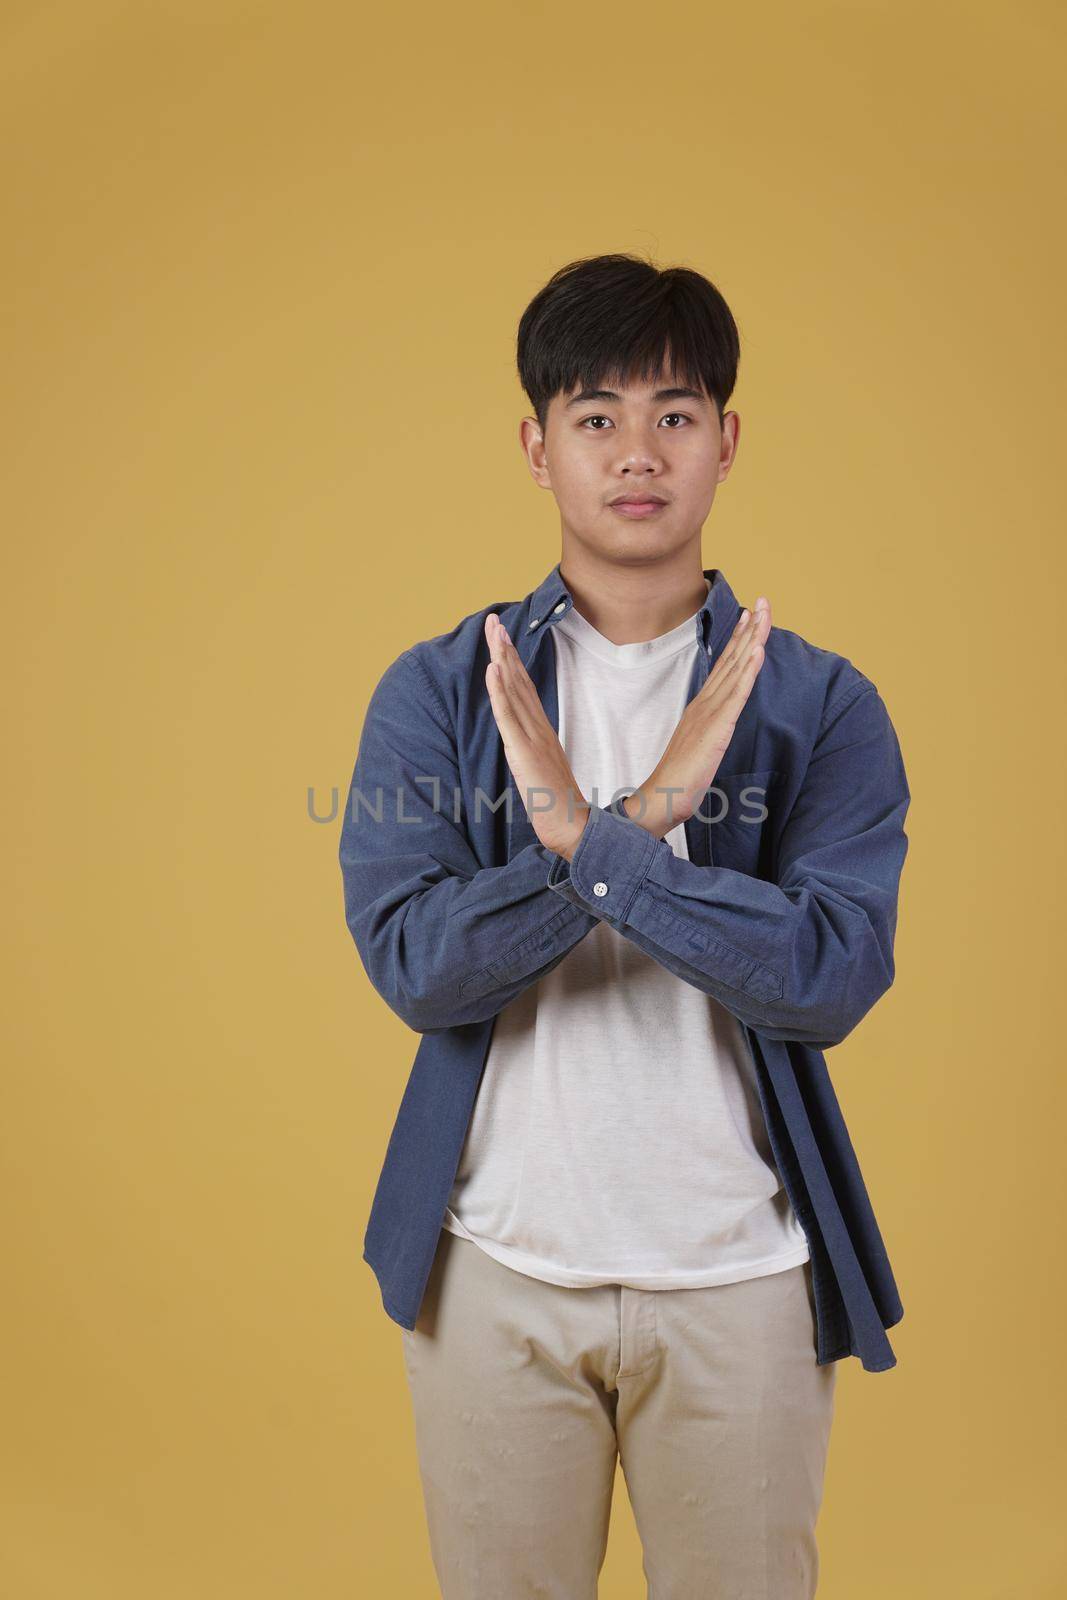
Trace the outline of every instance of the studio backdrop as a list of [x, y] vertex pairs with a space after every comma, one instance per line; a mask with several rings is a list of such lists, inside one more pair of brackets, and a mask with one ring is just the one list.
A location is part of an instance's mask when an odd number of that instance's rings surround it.
[[[9, 3], [0, 22], [3, 193], [4, 855], [4, 1422], [0, 1452], [0, 1589], [14, 1600], [276, 1600], [435, 1595], [399, 1337], [361, 1250], [374, 1187], [418, 1040], [369, 985], [345, 926], [337, 854], [341, 806], [370, 693], [390, 660], [488, 602], [527, 595], [559, 557], [559, 518], [521, 456], [514, 339], [522, 306], [563, 261], [615, 249], [704, 272], [729, 299], [741, 333], [739, 456], [703, 530], [703, 567], [722, 569], [744, 605], [767, 593], [777, 625], [848, 658], [879, 687], [899, 736], [912, 792], [893, 989], [827, 1060], [882, 1227], [904, 1307], [887, 1373], [842, 1362], [820, 1533], [822, 1598], [1048, 1600], [1067, 1584], [1063, 1529], [1063, 704], [1063, 16], [1053, 4], [831, 3], [588, 7], [489, 3], [368, 9], [329, 3]], [[601, 1594], [644, 1595], [636, 1530], [620, 1476]]]

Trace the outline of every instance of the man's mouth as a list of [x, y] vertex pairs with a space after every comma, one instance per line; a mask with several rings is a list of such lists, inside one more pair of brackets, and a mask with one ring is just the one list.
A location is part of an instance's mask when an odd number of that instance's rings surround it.
[[653, 515], [665, 509], [665, 502], [655, 498], [647, 499], [624, 499], [611, 502], [611, 509], [629, 518], [641, 518]]

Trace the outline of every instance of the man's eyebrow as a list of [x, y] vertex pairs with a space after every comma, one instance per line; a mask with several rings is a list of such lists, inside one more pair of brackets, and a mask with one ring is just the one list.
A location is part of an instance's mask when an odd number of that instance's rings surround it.
[[[650, 398], [655, 403], [670, 400], [688, 399], [706, 404], [706, 397], [701, 391], [686, 387], [669, 387], [656, 390]], [[586, 388], [566, 402], [564, 409], [569, 409], [575, 406], [597, 400], [616, 402], [621, 400], [621, 395], [608, 389]]]

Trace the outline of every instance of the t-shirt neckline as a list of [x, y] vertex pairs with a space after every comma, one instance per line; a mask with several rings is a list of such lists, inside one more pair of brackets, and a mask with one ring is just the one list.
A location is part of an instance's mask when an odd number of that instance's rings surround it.
[[[696, 642], [694, 624], [703, 605], [674, 628], [650, 640], [617, 644], [603, 635], [574, 606], [554, 625], [576, 644], [602, 660], [620, 668], [633, 669], [657, 663]], [[705, 577], [706, 587], [710, 593], [710, 581]]]

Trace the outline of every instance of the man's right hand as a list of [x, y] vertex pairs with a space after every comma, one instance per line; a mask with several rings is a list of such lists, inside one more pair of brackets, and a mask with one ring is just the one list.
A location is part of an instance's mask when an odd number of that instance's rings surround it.
[[642, 786], [616, 808], [660, 839], [675, 826], [690, 817], [714, 779], [764, 659], [764, 645], [771, 628], [770, 603], [761, 595], [751, 616], [745, 610], [704, 686], [688, 705], [656, 769]]

